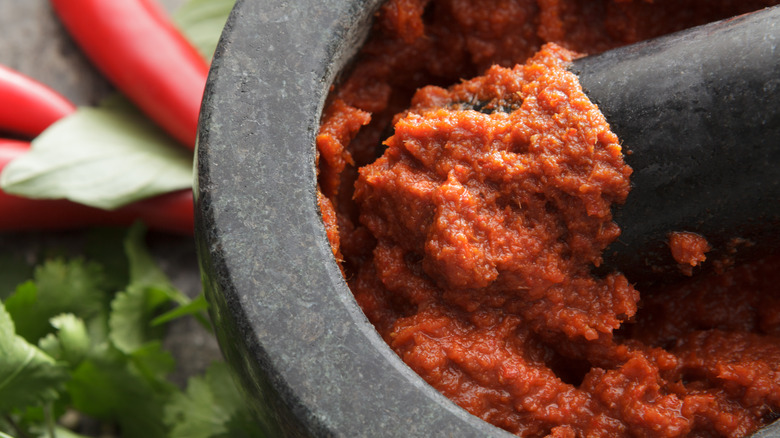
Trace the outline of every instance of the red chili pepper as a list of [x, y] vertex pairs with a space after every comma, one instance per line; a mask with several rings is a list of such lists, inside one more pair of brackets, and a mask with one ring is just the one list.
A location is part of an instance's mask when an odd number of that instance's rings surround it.
[[[61, 230], [100, 226], [128, 226], [138, 220], [143, 221], [150, 229], [192, 236], [194, 229], [193, 195], [190, 189], [173, 192], [136, 202], [115, 210], [103, 210], [64, 200], [39, 200], [20, 197], [8, 194], [0, 190], [0, 231], [47, 230]], [[0, 173], [8, 162], [26, 153], [30, 147], [29, 143], [21, 141], [0, 139]]]
[[32, 79], [6, 67], [0, 66], [0, 131], [23, 135], [31, 138], [36, 136], [53, 123], [75, 111], [76, 107], [62, 96], [48, 87]]
[[53, 8], [71, 35], [94, 64], [125, 94], [143, 111], [181, 143], [193, 150], [195, 144], [200, 106], [209, 68], [208, 64], [171, 22], [162, 8], [153, 0], [51, 0]]

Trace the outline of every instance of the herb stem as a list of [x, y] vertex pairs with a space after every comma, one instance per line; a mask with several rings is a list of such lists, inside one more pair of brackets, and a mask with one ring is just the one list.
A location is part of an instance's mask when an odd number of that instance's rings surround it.
[[50, 402], [44, 405], [43, 409], [46, 426], [48, 434], [50, 438], [56, 438], [55, 423], [52, 412], [52, 403]]
[[30, 438], [28, 434], [23, 430], [21, 429], [17, 423], [10, 414], [5, 414], [4, 417], [5, 421], [15, 430], [16, 435], [20, 438]]

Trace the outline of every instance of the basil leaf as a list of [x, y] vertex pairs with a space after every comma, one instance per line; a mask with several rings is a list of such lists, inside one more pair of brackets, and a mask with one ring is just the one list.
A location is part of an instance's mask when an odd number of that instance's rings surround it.
[[191, 0], [178, 9], [173, 16], [173, 20], [188, 39], [207, 60], [212, 57], [229, 14], [235, 4], [235, 0]]
[[138, 200], [172, 191], [192, 187], [192, 152], [181, 147], [123, 98], [113, 98], [96, 108], [84, 107], [52, 126], [33, 141], [31, 151], [8, 164], [0, 176], [0, 187], [8, 193], [31, 198], [65, 199], [104, 209], [114, 209]]

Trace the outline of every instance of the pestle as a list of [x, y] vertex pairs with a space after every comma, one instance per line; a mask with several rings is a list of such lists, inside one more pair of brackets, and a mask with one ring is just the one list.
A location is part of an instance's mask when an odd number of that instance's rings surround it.
[[724, 261], [726, 265], [774, 253], [780, 253], [780, 8], [774, 7], [576, 60], [570, 68], [578, 77], [585, 92], [599, 107], [622, 143], [626, 162], [633, 168], [631, 191], [624, 205], [613, 207], [614, 220], [622, 229], [621, 237], [605, 250], [603, 269], [622, 271], [633, 283], [652, 284], [660, 277], [675, 278], [680, 272], [668, 245], [670, 232], [693, 232], [706, 238], [711, 248], [703, 265], [695, 270], [708, 269]]

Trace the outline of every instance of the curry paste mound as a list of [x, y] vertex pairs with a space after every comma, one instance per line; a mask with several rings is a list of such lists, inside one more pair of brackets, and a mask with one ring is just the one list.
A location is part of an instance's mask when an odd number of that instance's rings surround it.
[[[395, 134], [386, 141], [387, 150], [377, 161], [361, 168], [354, 195], [361, 212], [360, 221], [378, 241], [374, 254], [383, 254], [382, 265], [376, 268], [380, 277], [385, 266], [412, 260], [431, 287], [453, 296], [449, 303], [473, 312], [482, 298], [489, 301], [509, 293], [524, 301], [545, 300], [545, 309], [521, 309], [524, 317], [573, 338], [596, 339], [600, 333], [608, 334], [635, 313], [638, 295], [623, 276], [616, 275], [597, 281], [590, 273], [590, 265], [599, 263], [601, 251], [618, 236], [619, 230], [611, 220], [611, 203], [624, 200], [628, 193], [630, 169], [623, 161], [620, 144], [595, 105], [582, 93], [575, 76], [564, 68], [573, 54], [556, 46], [547, 46], [525, 65], [512, 68], [492, 67], [485, 75], [447, 90], [433, 86], [424, 88], [414, 96], [411, 108], [394, 123]], [[516, 103], [517, 109], [509, 113], [500, 110], [485, 114], [472, 109], [460, 109], [464, 102]], [[425, 301], [439, 299], [435, 293]], [[468, 298], [460, 304], [464, 290]], [[391, 273], [396, 279], [403, 274]]]
[[[624, 163], [619, 140], [566, 67], [580, 53], [592, 53], [758, 8], [773, 2], [687, 0], [675, 2], [565, 0], [391, 0], [379, 11], [373, 33], [355, 65], [331, 93], [318, 138], [320, 203], [330, 242], [358, 303], [392, 349], [431, 385], [471, 413], [520, 436], [744, 436], [780, 417], [780, 259], [769, 259], [655, 291], [637, 291], [623, 274], [592, 275], [604, 249], [620, 235], [610, 209], [629, 197], [631, 169]], [[682, 241], [683, 232], [669, 242], [684, 264], [705, 262], [706, 240]]]

